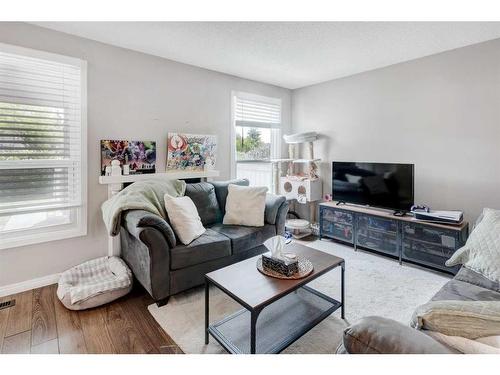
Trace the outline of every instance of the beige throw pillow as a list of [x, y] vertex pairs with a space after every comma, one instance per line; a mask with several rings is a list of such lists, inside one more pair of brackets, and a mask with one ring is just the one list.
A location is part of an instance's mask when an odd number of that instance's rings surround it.
[[225, 209], [226, 212], [223, 220], [223, 224], [228, 225], [237, 225], [259, 227], [264, 226], [265, 198], [266, 200], [267, 187], [257, 187], [241, 186], [230, 184], [228, 187], [228, 194]]
[[500, 301], [462, 301], [447, 300], [443, 301], [432, 301], [417, 308], [414, 313], [410, 325], [414, 328], [438, 332], [450, 336], [457, 336], [472, 339], [496, 335], [500, 335]]
[[464, 246], [455, 252], [451, 258], [446, 263], [447, 266], [454, 266], [458, 264], [462, 264], [466, 267], [484, 276], [490, 280], [496, 282], [500, 282], [500, 210], [485, 208], [482, 215], [482, 219], [473, 230]]
[[165, 206], [170, 223], [172, 226], [175, 233], [181, 242], [186, 245], [190, 243], [195, 239], [201, 236], [206, 230], [203, 226], [196, 207], [191, 199], [187, 196], [177, 197], [173, 197], [165, 193], [164, 199], [165, 201]]

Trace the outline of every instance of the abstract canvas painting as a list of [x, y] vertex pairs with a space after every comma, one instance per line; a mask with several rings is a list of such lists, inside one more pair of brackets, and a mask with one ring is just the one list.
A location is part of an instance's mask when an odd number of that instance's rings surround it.
[[168, 133], [167, 146], [167, 171], [180, 170], [198, 171], [211, 170], [215, 169], [216, 158], [217, 138], [213, 135], [202, 135], [179, 133]]
[[116, 140], [101, 140], [101, 175], [105, 175], [105, 167], [111, 165], [111, 160], [119, 160], [121, 166], [128, 165], [132, 174], [155, 173], [156, 157], [156, 142], [152, 141], [138, 141]]

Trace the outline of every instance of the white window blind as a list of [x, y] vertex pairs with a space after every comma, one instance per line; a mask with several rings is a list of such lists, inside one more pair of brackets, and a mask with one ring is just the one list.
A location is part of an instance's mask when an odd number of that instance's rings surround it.
[[[28, 50], [0, 44], [0, 233], [36, 227], [25, 223], [15, 225], [11, 223], [30, 220], [28, 213], [36, 213], [53, 211], [68, 212], [72, 209], [81, 207], [83, 202], [82, 153], [84, 147], [82, 116], [82, 81], [82, 61], [57, 55], [39, 53], [43, 58], [36, 57], [38, 51]], [[64, 224], [69, 224], [75, 220], [75, 215], [69, 215]], [[53, 220], [44, 220], [41, 225], [48, 225], [59, 222]]]
[[235, 100], [235, 118], [236, 126], [248, 127], [277, 128], [281, 126], [281, 101], [278, 99], [246, 95], [236, 95]]
[[280, 158], [281, 154], [281, 132], [282, 118], [281, 99], [240, 92], [235, 92], [233, 96], [234, 130], [234, 175], [238, 178], [246, 178], [250, 181], [250, 185], [259, 186], [267, 186], [272, 192], [272, 166], [269, 160]]

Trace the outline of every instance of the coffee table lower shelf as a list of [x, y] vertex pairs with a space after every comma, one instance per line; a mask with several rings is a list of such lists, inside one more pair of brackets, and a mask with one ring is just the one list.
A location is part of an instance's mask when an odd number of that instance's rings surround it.
[[[342, 303], [318, 291], [307, 286], [303, 286], [295, 291], [279, 299], [263, 309], [258, 316], [255, 329], [256, 343], [256, 353], [279, 353], [343, 305]], [[238, 354], [251, 354], [250, 340], [251, 336], [251, 312], [245, 308], [217, 322], [208, 326], [208, 333], [218, 341], [229, 353]]]

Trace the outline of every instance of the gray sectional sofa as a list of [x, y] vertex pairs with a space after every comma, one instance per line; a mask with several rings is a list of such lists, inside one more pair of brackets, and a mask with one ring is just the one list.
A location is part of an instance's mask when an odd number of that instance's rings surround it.
[[[425, 333], [425, 330], [420, 331], [390, 319], [379, 317], [367, 317], [360, 320], [345, 330], [342, 343], [336, 352], [342, 354], [395, 354], [456, 353], [456, 351], [436, 341]], [[436, 301], [500, 301], [500, 285], [469, 269], [462, 267], [455, 277], [444, 285], [431, 300]]]
[[267, 194], [265, 212], [265, 225], [261, 227], [248, 227], [222, 224], [229, 184], [248, 185], [248, 180], [234, 180], [223, 182], [203, 182], [187, 185], [185, 194], [193, 200], [206, 231], [202, 236], [187, 245], [180, 243], [177, 239], [173, 230], [167, 221], [158, 216], [142, 210], [132, 210], [123, 215], [121, 231], [121, 256], [132, 270], [136, 278], [159, 305], [165, 304], [170, 296], [204, 283], [204, 275], [214, 270], [265, 252], [266, 248], [262, 245], [265, 240], [277, 234], [284, 234], [286, 216], [288, 212], [288, 204], [283, 196]]

